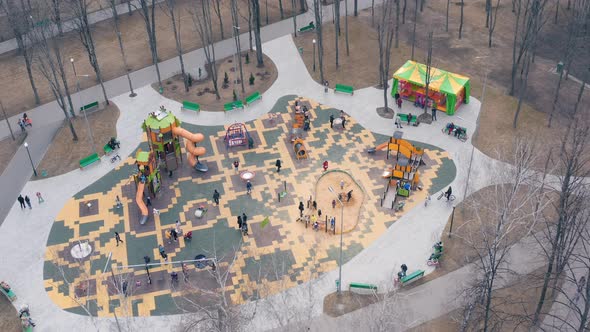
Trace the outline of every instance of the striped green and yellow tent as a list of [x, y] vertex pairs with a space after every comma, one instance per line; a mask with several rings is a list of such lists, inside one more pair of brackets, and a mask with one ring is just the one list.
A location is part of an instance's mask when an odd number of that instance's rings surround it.
[[[469, 78], [461, 75], [448, 72], [437, 68], [431, 67], [431, 78], [429, 86], [429, 91], [438, 91], [446, 96], [446, 112], [450, 115], [454, 114], [456, 107], [460, 105], [457, 101], [457, 97], [464, 93], [462, 102], [466, 104], [469, 103], [470, 89], [470, 82]], [[426, 65], [418, 63], [414, 61], [408, 60], [405, 64], [396, 71], [393, 76], [394, 81], [391, 94], [394, 95], [398, 90], [399, 81], [406, 81], [419, 88], [426, 86]]]

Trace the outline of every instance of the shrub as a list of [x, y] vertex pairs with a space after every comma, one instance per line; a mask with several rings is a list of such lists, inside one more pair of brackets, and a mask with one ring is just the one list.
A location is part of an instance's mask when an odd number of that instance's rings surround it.
[[245, 63], [248, 64], [250, 63], [249, 54], [250, 53], [246, 53], [245, 59]]
[[254, 85], [255, 79], [254, 75], [251, 72], [249, 79], [249, 85]]
[[193, 82], [193, 79], [191, 74], [189, 72], [187, 79], [188, 86], [191, 87]]
[[233, 101], [237, 101], [237, 94], [235, 90], [233, 90]]

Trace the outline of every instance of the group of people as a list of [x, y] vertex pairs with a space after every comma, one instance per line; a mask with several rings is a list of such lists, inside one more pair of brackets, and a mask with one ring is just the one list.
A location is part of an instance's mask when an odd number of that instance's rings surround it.
[[448, 123], [445, 128], [445, 132], [449, 135], [453, 134], [455, 137], [459, 138], [466, 134], [465, 129], [456, 125], [452, 122], [450, 123]]
[[240, 217], [240, 214], [237, 218], [238, 228], [242, 233], [244, 235], [248, 235], [248, 225], [247, 220], [248, 222], [248, 217], [244, 212]]
[[[341, 109], [339, 119], [340, 117], [340, 123], [343, 129], [346, 129], [346, 124], [348, 120], [346, 118], [345, 114], [343, 110], [342, 111]], [[330, 128], [333, 128], [334, 120], [336, 119], [332, 113], [329, 118], [330, 124]]]
[[[32, 206], [31, 201], [28, 195], [25, 195], [23, 198], [22, 194], [17, 197], [17, 201], [19, 202], [21, 210], [22, 209], [26, 209], [28, 205], [29, 210], [30, 209], [32, 209]], [[38, 203], [40, 204], [44, 202], [44, 200], [41, 193], [37, 191], [36, 195], [38, 199]]]
[[22, 118], [19, 118], [18, 123], [19, 127], [20, 127], [22, 132], [24, 132], [25, 131], [27, 126], [33, 127], [32, 126], [32, 120], [28, 117], [26, 113], [24, 113]]

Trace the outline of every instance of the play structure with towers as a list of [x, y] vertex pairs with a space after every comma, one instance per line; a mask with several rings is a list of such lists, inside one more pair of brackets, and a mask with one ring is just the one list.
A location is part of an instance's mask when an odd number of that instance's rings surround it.
[[142, 128], [146, 133], [150, 151], [143, 151], [139, 149], [136, 154], [137, 173], [133, 176], [137, 187], [136, 202], [141, 212], [140, 223], [143, 224], [147, 221], [149, 213], [146, 205], [143, 201], [143, 197], [146, 187], [152, 197], [155, 197], [159, 190], [161, 185], [161, 176], [159, 171], [160, 167], [164, 167], [171, 176], [173, 171], [177, 170], [180, 164], [183, 160], [181, 150], [180, 137], [184, 138], [187, 155], [187, 161], [191, 167], [200, 172], [206, 172], [208, 169], [207, 165], [200, 162], [198, 158], [206, 153], [205, 147], [197, 147], [196, 144], [204, 140], [203, 134], [194, 134], [180, 127], [181, 121], [161, 105], [158, 111], [150, 113], [143, 123]]

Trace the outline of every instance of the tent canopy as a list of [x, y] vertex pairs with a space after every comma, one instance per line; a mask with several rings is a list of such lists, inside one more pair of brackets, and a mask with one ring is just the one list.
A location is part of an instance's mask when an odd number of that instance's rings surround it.
[[[429, 89], [456, 96], [469, 82], [469, 78], [461, 75], [448, 72], [437, 68], [431, 67], [431, 77], [429, 85]], [[409, 59], [405, 64], [396, 71], [393, 76], [396, 79], [410, 82], [417, 85], [422, 86], [426, 86], [426, 65], [418, 63]]]

